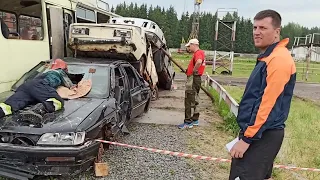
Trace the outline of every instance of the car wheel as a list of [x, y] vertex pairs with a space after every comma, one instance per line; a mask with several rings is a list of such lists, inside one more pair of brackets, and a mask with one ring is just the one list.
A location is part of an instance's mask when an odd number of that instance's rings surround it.
[[154, 61], [156, 69], [156, 70], [158, 73], [163, 71], [164, 67], [165, 67], [165, 63], [164, 60], [165, 60], [163, 51], [160, 49], [156, 51], [153, 56]]
[[[107, 141], [111, 141], [113, 136], [113, 134], [111, 128], [112, 127], [111, 123], [106, 124], [104, 127], [103, 127], [98, 135], [97, 139], [105, 140]], [[94, 162], [98, 163], [101, 162], [102, 162], [102, 157], [104, 153], [105, 150], [109, 149], [109, 144], [105, 143], [103, 143], [101, 142], [98, 150], [97, 155], [95, 158]]]
[[[100, 136], [99, 138], [103, 140], [110, 141], [111, 141], [114, 136], [112, 132], [112, 124], [110, 123], [106, 124], [101, 130]], [[103, 143], [103, 147], [105, 150], [109, 149], [109, 144], [105, 143]]]
[[171, 90], [172, 84], [173, 84], [173, 80], [171, 79], [170, 81], [165, 84], [165, 90]]

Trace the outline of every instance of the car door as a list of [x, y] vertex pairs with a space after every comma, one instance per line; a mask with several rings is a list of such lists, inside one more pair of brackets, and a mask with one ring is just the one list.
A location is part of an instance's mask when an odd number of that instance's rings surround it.
[[139, 85], [141, 92], [142, 103], [143, 107], [142, 106], [142, 111], [144, 111], [144, 108], [147, 102], [151, 96], [151, 91], [149, 85], [137, 71], [134, 71], [136, 75], [138, 83], [139, 83]]
[[129, 93], [127, 85], [126, 76], [125, 72], [121, 66], [118, 66], [112, 69], [112, 78], [114, 79], [113, 84], [114, 82], [114, 86], [112, 89], [113, 94], [114, 92], [114, 97], [116, 101], [117, 108], [117, 114], [118, 118], [116, 124], [120, 127], [123, 125], [129, 116], [130, 114], [128, 113], [129, 109], [129, 101], [130, 103]]
[[145, 96], [143, 93], [141, 86], [141, 82], [138, 76], [137, 77], [137, 72], [132, 66], [128, 65], [123, 65], [124, 68], [127, 75], [128, 86], [130, 90], [131, 108], [131, 118], [134, 118], [143, 113], [146, 99], [145, 100]]

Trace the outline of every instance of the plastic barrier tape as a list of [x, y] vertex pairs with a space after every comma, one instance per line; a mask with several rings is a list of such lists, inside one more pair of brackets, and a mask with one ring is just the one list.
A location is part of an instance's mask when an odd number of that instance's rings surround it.
[[[131, 148], [140, 149], [149, 151], [157, 153], [168, 154], [173, 156], [184, 157], [202, 160], [206, 160], [220, 162], [230, 162], [232, 161], [228, 159], [218, 158], [212, 158], [214, 157], [196, 155], [188, 154], [180, 152], [175, 152], [164, 150], [157, 149], [138, 146], [126, 144], [115, 142], [108, 141], [102, 140], [96, 140], [96, 141], [109, 144], [126, 147]], [[320, 169], [312, 168], [302, 168], [290, 166], [280, 165], [274, 165], [273, 169], [274, 168], [284, 169], [288, 170], [301, 171], [305, 171], [320, 172]]]

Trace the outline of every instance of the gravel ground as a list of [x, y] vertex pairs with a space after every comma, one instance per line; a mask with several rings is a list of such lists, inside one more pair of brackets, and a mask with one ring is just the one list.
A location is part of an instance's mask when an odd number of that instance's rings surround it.
[[[92, 168], [77, 177], [68, 178], [68, 180], [74, 179], [85, 180], [149, 180], [189, 180], [200, 179], [196, 169], [195, 169], [188, 164], [186, 158], [181, 158], [169, 155], [160, 154], [142, 150], [111, 145], [109, 150], [105, 151], [103, 161], [107, 163], [109, 167], [109, 175], [102, 178], [96, 178], [92, 169]], [[132, 145], [142, 146], [164, 150], [183, 152], [188, 152], [186, 139], [188, 135], [186, 131], [181, 131], [176, 128], [176, 126], [170, 125], [141, 124], [133, 122], [127, 127], [130, 131], [130, 135], [119, 135], [115, 141]], [[56, 177], [55, 180], [66, 180], [66, 177]]]
[[[108, 180], [115, 179], [133, 179], [183, 179], [187, 180], [196, 178], [196, 171], [189, 166], [183, 158], [140, 150], [116, 146], [112, 146], [104, 159], [110, 166], [110, 175], [104, 179]], [[133, 123], [128, 127], [131, 132], [130, 136], [121, 137], [118, 141], [129, 144], [167, 150], [183, 152], [187, 151], [185, 139], [186, 141], [185, 132], [177, 130], [176, 126], [166, 125], [157, 125]], [[120, 168], [123, 170], [119, 173]]]
[[[224, 145], [233, 138], [218, 130], [221, 118], [216, 114], [208, 97], [201, 91], [200, 95], [201, 99], [200, 104], [201, 120], [202, 124], [198, 127], [189, 130], [180, 130], [174, 125], [183, 121], [183, 115], [184, 83], [176, 81], [177, 89], [172, 91], [161, 91], [159, 101], [153, 102], [149, 113], [142, 116], [143, 121], [139, 123], [139, 120], [131, 122], [128, 127], [130, 134], [125, 136], [121, 135], [114, 140], [118, 142], [133, 145], [172, 151], [216, 157], [229, 158], [224, 148]], [[105, 152], [103, 159], [109, 166], [109, 175], [102, 178], [95, 177], [94, 172], [92, 168], [86, 172], [77, 177], [73, 177], [68, 179], [95, 180], [107, 180], [128, 179], [133, 180], [138, 179], [149, 180], [170, 180], [172, 179], [195, 180], [199, 179], [204, 180], [220, 180], [227, 179], [228, 169], [228, 164], [221, 164], [209, 161], [201, 161], [187, 158], [183, 158], [136, 149], [117, 146], [110, 146], [110, 149]], [[59, 180], [66, 180], [66, 177], [60, 177]]]

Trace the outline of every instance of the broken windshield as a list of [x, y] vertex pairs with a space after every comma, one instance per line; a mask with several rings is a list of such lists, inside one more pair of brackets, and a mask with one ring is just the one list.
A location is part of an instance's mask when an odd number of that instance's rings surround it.
[[81, 77], [76, 77], [78, 76], [82, 76], [82, 80], [83, 79], [92, 81], [92, 86], [91, 90], [87, 96], [86, 97], [100, 98], [104, 98], [108, 97], [109, 89], [109, 83], [110, 79], [109, 72], [109, 66], [92, 65], [78, 64], [69, 64], [68, 66], [68, 70], [71, 75], [70, 76], [71, 80], [75, 82], [73, 83], [80, 81], [81, 79], [80, 80]]
[[[76, 84], [83, 79], [90, 79], [92, 82], [92, 87], [90, 92], [84, 97], [99, 98], [107, 98], [109, 93], [110, 75], [109, 67], [108, 65], [104, 65], [82, 64], [75, 64], [71, 63], [69, 64], [68, 65], [68, 75], [71, 80], [74, 84]], [[21, 84], [34, 78], [42, 73], [46, 72], [49, 69], [46, 69], [45, 64], [43, 61], [36, 66], [28, 72], [21, 77], [12, 87], [12, 90], [16, 90]]]

